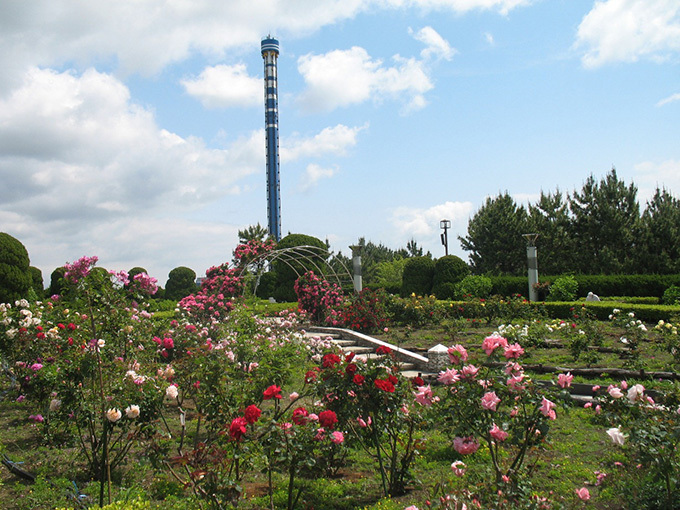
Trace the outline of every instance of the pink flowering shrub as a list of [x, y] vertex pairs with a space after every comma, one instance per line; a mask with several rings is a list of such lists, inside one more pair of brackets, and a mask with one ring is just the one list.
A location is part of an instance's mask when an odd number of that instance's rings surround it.
[[524, 351], [518, 344], [510, 344], [505, 338], [498, 335], [492, 335], [485, 338], [482, 344], [483, 358], [476, 361], [477, 365], [470, 363], [473, 356], [461, 346], [454, 346], [448, 350], [453, 367], [443, 370], [439, 375], [439, 380], [444, 386], [440, 401], [432, 404], [432, 412], [445, 417], [445, 427], [453, 436], [453, 447], [462, 457], [474, 455], [481, 447], [488, 451], [495, 478], [495, 489], [512, 498], [519, 494], [520, 484], [524, 476], [524, 466], [531, 453], [542, 448], [550, 427], [550, 423], [557, 418], [557, 402], [565, 402], [569, 395], [566, 389], [572, 378], [564, 376], [560, 379], [560, 388], [539, 386], [524, 371], [519, 361]]
[[345, 299], [341, 288], [336, 284], [332, 284], [320, 278], [312, 271], [308, 271], [295, 281], [294, 289], [298, 298], [298, 305], [300, 309], [307, 313], [312, 322], [318, 324], [325, 324], [335, 326], [342, 325], [342, 309]]
[[212, 267], [206, 271], [206, 279], [197, 293], [189, 295], [181, 300], [178, 305], [181, 311], [194, 320], [198, 320], [210, 322], [216, 322], [225, 318], [234, 307], [233, 298], [240, 297], [243, 291], [243, 280], [238, 274], [238, 270], [229, 268], [227, 263], [220, 266]]

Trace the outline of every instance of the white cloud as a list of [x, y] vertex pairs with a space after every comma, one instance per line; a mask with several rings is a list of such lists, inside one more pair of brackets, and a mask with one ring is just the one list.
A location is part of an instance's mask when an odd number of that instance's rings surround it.
[[381, 60], [372, 59], [364, 48], [354, 47], [348, 50], [335, 50], [323, 55], [306, 55], [298, 58], [298, 70], [303, 75], [307, 88], [300, 98], [301, 104], [307, 109], [314, 111], [330, 111], [337, 108], [362, 103], [369, 100], [380, 101], [386, 97], [394, 99], [406, 97], [406, 104], [424, 105], [422, 94], [434, 88], [424, 62], [413, 58], [406, 59], [396, 55], [393, 59], [395, 65], [390, 67], [384, 66]]
[[670, 96], [659, 101], [655, 106], [660, 107], [672, 102], [679, 101], [680, 101], [680, 93], [675, 93]]
[[448, 10], [462, 13], [477, 9], [488, 10], [497, 10], [501, 15], [506, 15], [512, 10], [518, 7], [529, 5], [536, 0], [385, 0], [382, 2], [392, 6], [402, 8], [406, 6], [415, 5], [421, 8], [427, 9]]
[[646, 202], [652, 198], [657, 187], [664, 188], [676, 197], [680, 198], [680, 160], [668, 160], [661, 162], [654, 162], [650, 161], [642, 162], [634, 166], [634, 181], [638, 188], [638, 199], [642, 209]]
[[333, 127], [329, 127], [324, 129], [319, 133], [311, 138], [303, 138], [295, 136], [285, 140], [280, 149], [281, 162], [289, 162], [298, 160], [302, 158], [318, 157], [323, 155], [330, 154], [343, 156], [347, 154], [348, 149], [355, 146], [357, 142], [357, 137], [360, 132], [368, 127], [368, 125], [357, 127], [350, 127], [340, 124]]
[[451, 227], [453, 231], [465, 230], [467, 227], [467, 221], [474, 208], [472, 202], [447, 202], [425, 209], [406, 207], [400, 207], [395, 209], [392, 214], [392, 222], [401, 234], [407, 234], [413, 236], [430, 236], [439, 230], [440, 220], [447, 219], [451, 222]]
[[607, 0], [596, 2], [593, 8], [583, 19], [578, 28], [575, 45], [577, 49], [586, 48], [581, 60], [585, 67], [592, 68], [613, 62], [634, 62], [641, 58], [650, 58], [656, 60], [662, 60], [680, 52], [680, 3], [676, 0]]
[[443, 37], [430, 26], [426, 26], [417, 32], [413, 33], [412, 29], [409, 29], [409, 33], [412, 33], [415, 39], [427, 46], [424, 50], [421, 51], [421, 56], [426, 60], [431, 58], [451, 60], [457, 52]]
[[338, 168], [324, 168], [316, 164], [309, 164], [306, 169], [305, 173], [302, 178], [300, 186], [301, 191], [305, 192], [316, 186], [321, 179], [328, 179], [333, 177], [338, 172]]
[[494, 38], [492, 34], [488, 32], [486, 32], [483, 34], [485, 41], [486, 41], [488, 45], [493, 46], [495, 45], [495, 41]]
[[185, 79], [181, 81], [187, 93], [196, 98], [207, 108], [223, 108], [236, 106], [240, 107], [261, 106], [262, 100], [262, 91], [263, 83], [261, 78], [248, 76], [245, 64], [231, 65], [220, 65], [205, 68], [198, 77], [191, 79]]

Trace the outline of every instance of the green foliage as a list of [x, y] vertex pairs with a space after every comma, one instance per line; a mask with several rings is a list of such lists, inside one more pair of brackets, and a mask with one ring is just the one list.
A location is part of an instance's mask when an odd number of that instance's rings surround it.
[[664, 304], [673, 305], [680, 304], [680, 286], [673, 285], [664, 291], [663, 298], [662, 300]]
[[38, 298], [42, 298], [45, 292], [43, 278], [41, 270], [38, 268], [30, 265], [29, 270], [31, 274], [31, 286], [33, 290]]
[[640, 240], [636, 245], [638, 249], [636, 267], [647, 273], [672, 274], [680, 273], [680, 231], [678, 227], [680, 223], [680, 200], [672, 196], [665, 188], [661, 190], [657, 188], [652, 200], [648, 203], [640, 221]]
[[414, 257], [408, 259], [404, 267], [401, 291], [400, 293], [403, 298], [412, 294], [419, 295], [429, 295], [432, 290], [432, 284], [435, 271], [435, 263], [430, 257]]
[[169, 272], [168, 278], [165, 289], [165, 297], [166, 299], [178, 301], [192, 293], [197, 291], [197, 287], [195, 282], [196, 278], [196, 273], [191, 268], [180, 266], [173, 269]]
[[372, 286], [385, 289], [385, 291], [394, 294], [398, 294], [401, 290], [404, 268], [409, 258], [396, 258], [391, 261], [384, 261], [377, 264], [374, 269], [374, 276]]
[[572, 275], [565, 275], [554, 280], [550, 287], [550, 291], [547, 297], [547, 301], [574, 301], [576, 298], [578, 290], [578, 282]]
[[486, 202], [469, 221], [468, 226], [467, 236], [459, 238], [462, 248], [470, 253], [470, 259], [474, 274], [498, 274], [517, 275], [524, 272], [526, 267], [526, 242], [521, 236], [528, 232], [529, 225], [527, 213], [523, 206], [518, 206], [507, 191], [494, 198], [487, 198]]
[[469, 267], [461, 258], [454, 255], [449, 255], [437, 259], [435, 263], [432, 287], [432, 293], [436, 295], [439, 299], [451, 299], [455, 297], [457, 285], [469, 274]]
[[50, 286], [47, 291], [48, 296], [62, 295], [68, 290], [68, 285], [65, 280], [64, 277], [66, 270], [63, 266], [57, 268], [51, 273], [50, 282]]
[[320, 255], [316, 255], [317, 251], [305, 253], [306, 257], [302, 256], [286, 257], [285, 261], [281, 258], [277, 259], [271, 264], [277, 278], [274, 296], [277, 301], [288, 302], [296, 301], [297, 297], [294, 288], [296, 279], [308, 271], [314, 271], [318, 273], [325, 273], [327, 267], [326, 260], [328, 256], [326, 244], [317, 238], [302, 234], [289, 234], [279, 242], [277, 247], [278, 251], [298, 247], [309, 246], [320, 249]]
[[487, 298], [491, 294], [492, 288], [492, 281], [490, 277], [475, 275], [468, 275], [459, 283], [457, 297], [460, 298], [464, 297], [481, 298]]
[[622, 273], [635, 267], [631, 247], [636, 244], [639, 218], [639, 206], [636, 199], [637, 189], [633, 184], [627, 186], [618, 177], [614, 168], [597, 183], [592, 175], [587, 179], [580, 193], [575, 191], [570, 199], [570, 207], [573, 215], [572, 236], [577, 247], [575, 264], [579, 271], [588, 274], [611, 274]]
[[29, 267], [30, 265], [28, 252], [22, 243], [17, 239], [5, 233], [0, 233], [0, 303], [12, 303], [16, 300], [27, 297], [29, 289], [32, 284], [32, 276]]
[[545, 194], [541, 191], [540, 197], [537, 203], [529, 205], [529, 227], [527, 232], [540, 233], [537, 241], [539, 264], [541, 271], [547, 274], [561, 274], [574, 270], [574, 258], [577, 248], [571, 235], [571, 219], [568, 200], [558, 189], [554, 194], [550, 193]]

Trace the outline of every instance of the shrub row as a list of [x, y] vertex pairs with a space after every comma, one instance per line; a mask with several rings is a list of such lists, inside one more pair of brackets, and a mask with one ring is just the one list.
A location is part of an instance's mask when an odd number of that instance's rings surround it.
[[[573, 275], [578, 283], [578, 295], [584, 297], [589, 291], [601, 296], [645, 296], [661, 298], [667, 288], [674, 285], [680, 287], [680, 274], [675, 275]], [[515, 277], [510, 276], [491, 277], [492, 283], [492, 293], [504, 296], [510, 296], [516, 294], [528, 295], [528, 280], [526, 276]], [[559, 276], [539, 276], [540, 282], [553, 282]]]

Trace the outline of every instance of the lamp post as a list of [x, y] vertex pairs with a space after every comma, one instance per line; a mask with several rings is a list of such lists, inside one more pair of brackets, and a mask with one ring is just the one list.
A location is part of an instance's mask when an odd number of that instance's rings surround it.
[[538, 293], [535, 286], [538, 282], [537, 250], [535, 244], [537, 238], [540, 234], [534, 233], [521, 235], [527, 240], [528, 277], [529, 291], [529, 301], [538, 301]]
[[353, 245], [349, 247], [352, 251], [353, 273], [353, 279], [354, 291], [359, 294], [363, 289], [362, 274], [362, 267], [361, 252], [364, 246], [358, 245]]
[[449, 256], [448, 255], [448, 234], [447, 232], [450, 227], [451, 223], [448, 219], [444, 219], [440, 221], [440, 228], [444, 231], [441, 235], [441, 241], [445, 248], [445, 255]]

